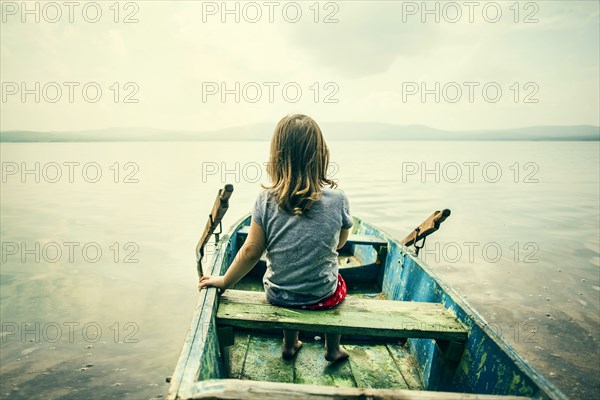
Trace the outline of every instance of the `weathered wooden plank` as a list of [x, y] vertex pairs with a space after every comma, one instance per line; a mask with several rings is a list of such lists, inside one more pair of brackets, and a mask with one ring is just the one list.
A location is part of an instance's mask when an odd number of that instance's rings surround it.
[[223, 354], [223, 360], [225, 376], [232, 379], [241, 379], [249, 342], [250, 336], [248, 333], [234, 332], [234, 344], [225, 348]]
[[277, 329], [292, 329], [317, 332], [367, 335], [374, 336], [403, 338], [411, 337], [466, 341], [468, 331], [440, 304], [363, 299], [347, 297], [345, 301], [332, 310], [315, 311], [277, 307], [269, 304], [263, 293], [229, 290], [221, 296], [217, 316], [218, 324], [248, 328], [256, 328], [265, 327]]
[[314, 384], [339, 387], [357, 387], [348, 362], [340, 362], [332, 364], [325, 360], [324, 355], [324, 347], [322, 341], [309, 341], [305, 340], [302, 347], [297, 354], [295, 364], [295, 382], [302, 384]]
[[383, 389], [388, 388], [408, 389], [408, 386], [385, 345], [346, 345], [344, 346], [350, 355], [349, 362], [357, 387], [362, 388], [379, 388]]
[[[222, 364], [218, 361], [218, 347], [216, 339], [215, 318], [217, 306], [217, 291], [213, 287], [200, 292], [198, 302], [189, 331], [172, 378], [168, 393], [168, 398], [187, 397], [200, 376], [205, 379], [222, 378]], [[220, 246], [217, 253], [208, 260], [206, 272], [212, 275], [221, 275], [223, 267], [221, 262], [226, 254], [227, 246]], [[227, 243], [228, 236], [224, 235], [221, 243]]]
[[[211, 312], [212, 317], [207, 325], [206, 329], [202, 329], [201, 334], [205, 336], [203, 348], [201, 354], [198, 378], [200, 380], [215, 379], [224, 377], [221, 360], [220, 347], [218, 342], [216, 322], [214, 316], [216, 305]], [[187, 377], [184, 377], [183, 383], [187, 381]]]
[[294, 360], [287, 360], [282, 357], [282, 337], [278, 338], [274, 336], [260, 335], [251, 335], [242, 374], [242, 379], [260, 381], [283, 382], [293, 383], [294, 379]]
[[457, 393], [401, 390], [353, 388], [338, 388], [330, 386], [295, 384], [268, 382], [260, 382], [233, 380], [210, 380], [197, 383], [193, 389], [193, 396], [188, 399], [220, 399], [224, 400], [237, 399], [243, 400], [267, 398], [271, 400], [339, 400], [345, 399], [400, 400], [523, 400], [527, 397], [486, 395]]
[[346, 243], [352, 245], [367, 245], [380, 246], [384, 246], [388, 244], [387, 240], [379, 237], [368, 235], [350, 234]]
[[[351, 234], [348, 238], [346, 242], [347, 245], [363, 245], [384, 246], [388, 244], [387, 240], [379, 237], [369, 235]], [[249, 231], [249, 227], [247, 226], [238, 230], [237, 233], [240, 237], [247, 237]]]
[[417, 368], [416, 367], [414, 358], [410, 356], [410, 353], [408, 349], [398, 344], [387, 344], [387, 347], [397, 367], [402, 375], [410, 390], [422, 390], [422, 386]]
[[177, 365], [171, 380], [171, 384], [169, 390], [168, 398], [174, 398], [179, 390], [184, 390], [192, 386], [197, 380], [198, 376], [203, 373], [211, 378], [218, 378], [220, 371], [220, 364], [213, 364], [214, 370], [210, 371], [202, 368], [207, 362], [209, 358], [215, 358], [216, 348], [210, 346], [214, 339], [215, 322], [214, 318], [214, 314], [216, 310], [216, 289], [209, 289], [200, 292], [199, 298], [192, 322]]
[[196, 307], [196, 311], [195, 311], [192, 319], [191, 326], [188, 332], [177, 364], [173, 374], [170, 378], [170, 385], [168, 393], [168, 398], [175, 398], [186, 373], [186, 368], [190, 353], [196, 340], [196, 335], [199, 324], [201, 313], [199, 310], [203, 309], [206, 298], [206, 290], [203, 294], [201, 291]]

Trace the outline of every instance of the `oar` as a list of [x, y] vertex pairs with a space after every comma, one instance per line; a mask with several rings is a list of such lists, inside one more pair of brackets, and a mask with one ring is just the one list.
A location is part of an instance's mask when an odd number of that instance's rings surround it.
[[[419, 251], [424, 245], [426, 237], [438, 230], [442, 222], [444, 222], [451, 214], [451, 210], [447, 209], [440, 210], [442, 211], [437, 210], [429, 217], [401, 241], [406, 247], [414, 245], [416, 251], [416, 255], [418, 255]], [[423, 241], [419, 247], [417, 243], [423, 239]]]
[[224, 188], [220, 189], [216, 198], [211, 212], [209, 215], [207, 223], [201, 238], [196, 247], [197, 270], [200, 279], [204, 275], [202, 268], [202, 259], [204, 255], [204, 249], [214, 231], [219, 227], [219, 232], [215, 233], [215, 242], [219, 242], [219, 234], [223, 231], [220, 227], [222, 219], [229, 207], [229, 198], [231, 197], [233, 190], [233, 185], [227, 183]]

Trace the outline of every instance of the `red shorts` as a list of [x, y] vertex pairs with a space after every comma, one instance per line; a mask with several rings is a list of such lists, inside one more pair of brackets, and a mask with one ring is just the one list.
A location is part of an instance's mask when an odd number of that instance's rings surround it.
[[330, 296], [322, 300], [317, 303], [310, 305], [301, 306], [302, 309], [319, 310], [325, 310], [330, 309], [336, 306], [343, 301], [346, 296], [347, 291], [346, 284], [341, 275], [338, 272], [338, 281], [336, 291]]

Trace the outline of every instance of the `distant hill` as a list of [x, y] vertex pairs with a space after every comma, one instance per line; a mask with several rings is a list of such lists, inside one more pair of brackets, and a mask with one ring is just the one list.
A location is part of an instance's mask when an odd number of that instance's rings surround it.
[[[520, 128], [496, 130], [454, 131], [441, 130], [421, 125], [401, 125], [367, 122], [322, 122], [321, 127], [327, 140], [337, 140], [368, 141], [375, 140], [396, 141], [415, 140], [434, 140], [483, 141], [487, 140], [532, 141], [600, 141], [600, 127], [588, 125], [570, 126], [536, 126]], [[109, 128], [97, 130], [77, 131], [52, 131], [48, 132], [30, 131], [0, 131], [0, 142], [112, 142], [135, 141], [261, 141], [270, 140], [274, 127], [272, 122], [216, 130], [206, 131], [186, 131], [137, 127], [133, 128]]]

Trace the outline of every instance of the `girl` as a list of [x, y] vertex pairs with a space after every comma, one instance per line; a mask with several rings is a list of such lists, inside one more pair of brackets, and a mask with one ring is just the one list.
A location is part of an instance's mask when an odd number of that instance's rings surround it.
[[[326, 176], [329, 162], [329, 152], [317, 123], [308, 116], [297, 114], [284, 117], [277, 125], [271, 142], [270, 161], [267, 168], [272, 184], [260, 193], [255, 203], [249, 232], [246, 242], [224, 276], [203, 276], [199, 283], [199, 289], [209, 286], [227, 289], [244, 277], [258, 262], [265, 249], [267, 253], [267, 269], [263, 279], [264, 288], [269, 302], [278, 306], [316, 310], [332, 308], [342, 301], [346, 294], [346, 284], [338, 272], [337, 251], [345, 244], [352, 226], [352, 218], [349, 212], [348, 200], [343, 192], [335, 189], [336, 184]], [[341, 334], [325, 334], [326, 359], [333, 362], [348, 358], [348, 353], [340, 344]], [[293, 358], [302, 344], [298, 339], [298, 331], [284, 330], [282, 354], [284, 358]]]

